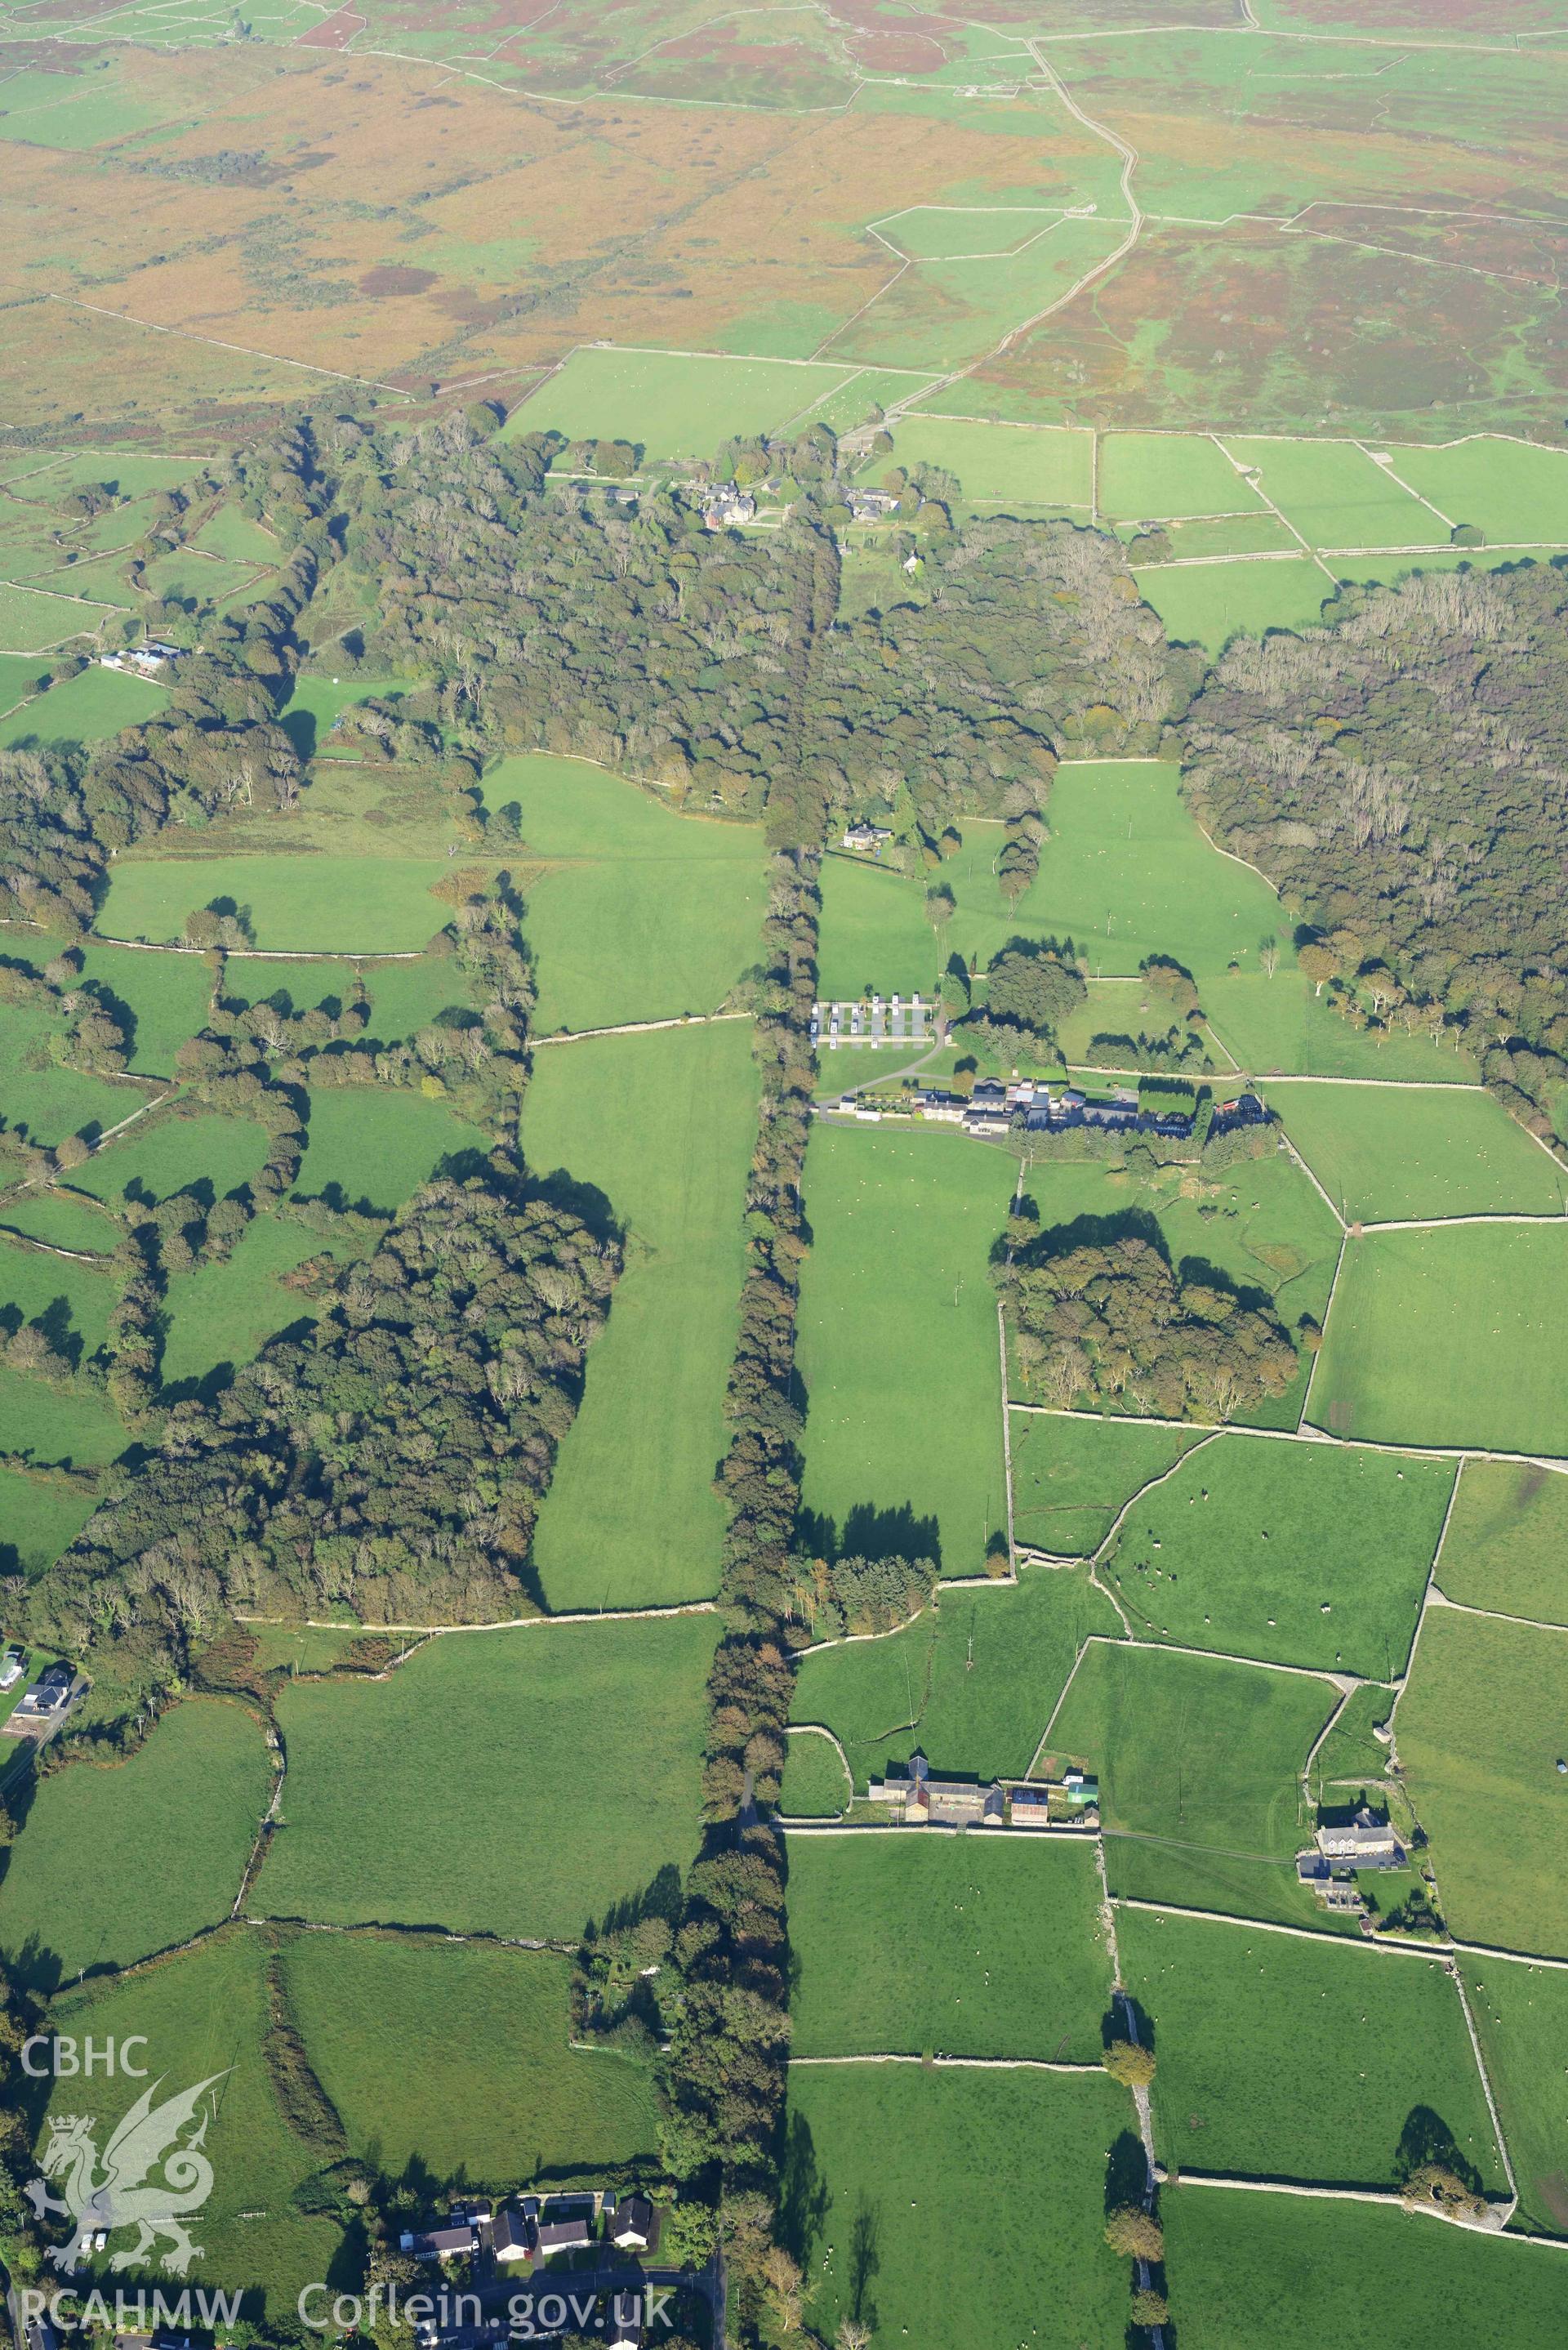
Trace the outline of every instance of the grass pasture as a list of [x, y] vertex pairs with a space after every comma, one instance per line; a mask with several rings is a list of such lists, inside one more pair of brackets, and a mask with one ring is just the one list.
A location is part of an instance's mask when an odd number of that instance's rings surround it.
[[919, 463], [938, 464], [960, 481], [964, 499], [978, 506], [1090, 509], [1093, 484], [1093, 441], [1089, 432], [1069, 430], [1047, 430], [928, 416], [917, 411], [900, 417], [894, 432], [896, 463], [907, 469]]
[[8, 1127], [26, 1129], [27, 1139], [51, 1147], [71, 1133], [95, 1134], [130, 1115], [146, 1098], [140, 1088], [86, 1074], [54, 1061], [50, 1045], [65, 1034], [65, 1021], [53, 1019], [42, 1006], [7, 1004], [0, 1042], [0, 1100]]
[[1189, 2186], [1161, 2199], [1173, 2297], [1184, 2350], [1320, 2350], [1326, 2342], [1376, 2343], [1379, 2350], [1467, 2350], [1483, 2342], [1496, 2350], [1533, 2350], [1560, 2337], [1568, 2321], [1568, 2261], [1491, 2234], [1438, 2224], [1399, 2208], [1218, 2191]]
[[173, 1945], [229, 1915], [271, 1791], [272, 1778], [259, 1722], [231, 1701], [195, 1697], [172, 1707], [129, 1759], [108, 1765], [76, 1761], [45, 1777], [34, 1792], [0, 1889], [0, 1939], [11, 1967], [36, 1987], [47, 1990], [83, 1969], [121, 1966]]
[[486, 1138], [480, 1130], [453, 1115], [442, 1103], [400, 1088], [320, 1088], [310, 1094], [307, 1140], [294, 1193], [298, 1199], [330, 1194], [355, 1207], [395, 1211], [448, 1159], [489, 1151]]
[[1117, 1944], [1125, 1984], [1151, 2019], [1158, 2070], [1152, 2095], [1158, 2153], [1168, 2166], [1296, 2181], [1378, 2188], [1397, 2184], [1397, 2157], [1408, 2117], [1418, 2106], [1437, 2113], [1490, 2193], [1506, 2194], [1506, 2182], [1456, 1988], [1438, 1958], [1387, 1960], [1328, 1936], [1311, 1941], [1225, 1924], [1124, 1908], [1116, 1916]]
[[1438, 1607], [1428, 1610], [1407, 1682], [1395, 1714], [1396, 1742], [1417, 1816], [1429, 1835], [1445, 1915], [1459, 1939], [1533, 1953], [1568, 1956], [1568, 1891], [1558, 1859], [1568, 1824], [1568, 1780], [1555, 1769], [1568, 1744], [1568, 1632], [1516, 1625]]
[[522, 1145], [534, 1172], [594, 1187], [626, 1235], [626, 1266], [611, 1297], [608, 1323], [588, 1355], [583, 1403], [560, 1451], [535, 1535], [534, 1559], [553, 1609], [654, 1605], [709, 1596], [717, 1587], [726, 1513], [711, 1482], [728, 1440], [722, 1408], [726, 1370], [734, 1348], [744, 1267], [742, 1211], [758, 1099], [749, 1024], [738, 1022], [583, 1041], [538, 1054], [524, 1111]]
[[1118, 1512], [1140, 1488], [1172, 1467], [1199, 1440], [1198, 1435], [1118, 1419], [1075, 1419], [1013, 1414], [1012, 1434], [1015, 1537], [1018, 1543], [1059, 1555], [1087, 1556], [1105, 1540]]
[[315, 1319], [320, 1309], [314, 1300], [285, 1286], [285, 1276], [328, 1246], [323, 1236], [286, 1217], [269, 1213], [251, 1220], [227, 1260], [202, 1264], [169, 1279], [165, 1307], [166, 1327], [161, 1372], [165, 1389], [187, 1393], [219, 1372], [225, 1376], [252, 1359], [270, 1338], [292, 1325]]
[[[992, 1538], [1006, 1539], [996, 1301], [987, 1274], [989, 1253], [1004, 1220], [1015, 1162], [950, 1131], [888, 1131], [815, 1125], [808, 1147], [804, 1187], [815, 1241], [801, 1284], [797, 1366], [808, 1399], [804, 1507], [832, 1522], [846, 1553], [877, 1539], [911, 1555], [935, 1555], [946, 1576], [981, 1573]], [[858, 1512], [874, 1516], [867, 1534], [850, 1523]], [[893, 1541], [899, 1513], [918, 1523]]]
[[1142, 432], [1113, 432], [1101, 435], [1098, 458], [1098, 509], [1109, 522], [1162, 521], [1262, 513], [1262, 502], [1219, 442], [1207, 434]]
[[1259, 1076], [1278, 1074], [1324, 1077], [1354, 1076], [1474, 1087], [1479, 1078], [1474, 1061], [1446, 1036], [1439, 1040], [1419, 1031], [1387, 1029], [1374, 1033], [1352, 1027], [1287, 960], [1272, 977], [1256, 969], [1207, 978], [1202, 988], [1210, 1032], [1243, 1071]]
[[53, 1183], [19, 1193], [0, 1210], [3, 1230], [47, 1243], [53, 1247], [107, 1256], [119, 1240], [119, 1228], [112, 1213], [89, 1198]]
[[[342, 2233], [335, 2220], [302, 2210], [295, 2192], [335, 2157], [324, 2145], [296, 2134], [284, 2116], [266, 2060], [269, 2006], [265, 1977], [268, 1951], [263, 1936], [233, 1927], [161, 1966], [65, 1996], [50, 2009], [50, 2030], [81, 2038], [145, 2036], [144, 2062], [174, 2090], [213, 2082], [215, 2116], [207, 2129], [203, 2150], [213, 2164], [213, 2188], [201, 2213], [199, 2281], [210, 2289], [247, 2290], [249, 2314], [293, 2309], [303, 2287], [332, 2275]], [[101, 2074], [59, 2080], [52, 2099], [56, 2111], [88, 2114], [100, 2147], [148, 2083]], [[136, 2241], [129, 2230], [116, 2232], [92, 2279], [114, 2292], [107, 2262]]]
[[1407, 1090], [1293, 1084], [1272, 1100], [1292, 1140], [1348, 1222], [1367, 1222], [1482, 1214], [1560, 1215], [1568, 1196], [1568, 1181], [1558, 1163], [1480, 1087]]
[[[18, 1453], [36, 1463], [86, 1468], [104, 1465], [124, 1450], [127, 1440], [124, 1428], [101, 1391], [80, 1383], [69, 1390], [57, 1390], [0, 1367], [0, 1451]], [[28, 1503], [29, 1518], [37, 1524], [41, 1504]], [[104, 1292], [105, 1311], [114, 1294], [107, 1285]], [[10, 1252], [0, 1254], [2, 1270]]]
[[[576, 1939], [588, 1917], [644, 1888], [663, 1865], [688, 1865], [699, 1843], [699, 1763], [705, 1722], [704, 1686], [718, 1628], [714, 1618], [699, 1614], [652, 1621], [550, 1626], [443, 1637], [422, 1647], [386, 1681], [294, 1681], [277, 1703], [289, 1757], [284, 1829], [275, 1835], [252, 1901], [257, 1911], [329, 1923], [392, 1922], [505, 1935]], [[454, 1803], [483, 1831], [453, 1836]], [[594, 1769], [578, 1770], [587, 1724], [593, 1725]]]
[[36, 1575], [51, 1565], [77, 1536], [99, 1505], [95, 1492], [6, 1469], [0, 1471], [0, 1574]]
[[524, 836], [517, 861], [525, 868], [524, 931], [538, 969], [536, 1034], [713, 1012], [754, 957], [766, 896], [763, 846], [757, 826], [680, 816], [639, 788], [582, 761], [532, 755], [504, 760], [483, 778], [486, 802], [493, 810], [516, 805]]
[[937, 1770], [1021, 1777], [1026, 1773], [1048, 1719], [1085, 1638], [1092, 1632], [1113, 1638], [1120, 1629], [1114, 1611], [1081, 1570], [1026, 1568], [1018, 1586], [948, 1591], [911, 1625], [886, 1637], [844, 1642], [805, 1652], [798, 1666], [793, 1711], [795, 1723], [821, 1723], [838, 1735], [851, 1763], [857, 1790], [920, 1747]]
[[[782, 2231], [815, 2281], [810, 2323], [829, 2339], [844, 2318], [857, 2314], [883, 2342], [931, 2340], [932, 2312], [940, 2312], [943, 2350], [1015, 2350], [1022, 2342], [1054, 2350], [1121, 2343], [1127, 2311], [1127, 2270], [1102, 2241], [1106, 2152], [1131, 2122], [1131, 2100], [1106, 2076], [924, 2070], [917, 2065], [792, 2068], [781, 2195]], [[953, 2245], [962, 2241], [961, 2273], [955, 2273]]]
[[1255, 969], [1260, 941], [1285, 930], [1276, 896], [1260, 876], [1210, 847], [1179, 797], [1178, 768], [1169, 762], [1131, 760], [1064, 763], [1054, 778], [1046, 809], [1052, 835], [1043, 849], [1038, 878], [1021, 902], [1016, 928], [1038, 936], [1070, 939], [1096, 973], [1136, 975], [1141, 959], [1152, 953], [1174, 954], [1203, 983], [1234, 959]]
[[794, 2055], [940, 2053], [1092, 2063], [1099, 2056], [1101, 2021], [1110, 2000], [1111, 1970], [1098, 1920], [1100, 1883], [1090, 1842], [994, 1833], [927, 1838], [898, 1832], [825, 1835], [807, 1832], [788, 1840], [791, 1951], [800, 1971], [791, 2000]]
[[1196, 644], [1216, 657], [1234, 635], [1264, 636], [1277, 629], [1295, 634], [1320, 622], [1323, 602], [1335, 593], [1335, 582], [1304, 552], [1297, 556], [1250, 558], [1139, 567], [1134, 575], [1144, 600], [1158, 613], [1172, 643]]
[[13, 584], [0, 584], [0, 649], [13, 653], [31, 653], [57, 647], [74, 636], [92, 636], [114, 610], [110, 606], [36, 590]]
[[132, 673], [108, 670], [96, 664], [13, 710], [0, 724], [0, 750], [35, 743], [43, 747], [70, 743], [91, 744], [130, 725], [156, 717], [170, 699], [167, 690], [153, 680], [145, 680]]
[[84, 979], [91, 982], [114, 1008], [130, 1014], [130, 1070], [140, 1075], [171, 1076], [176, 1049], [206, 1023], [213, 979], [202, 957], [144, 952], [88, 939], [82, 945]]
[[569, 1962], [556, 1954], [369, 1933], [348, 1936], [299, 1935], [284, 1942], [284, 1971], [291, 2009], [317, 2074], [343, 2123], [350, 2148], [393, 2176], [416, 2162], [440, 2178], [456, 2174], [506, 2189], [555, 2169], [588, 2170], [651, 2153], [656, 2144], [657, 2102], [648, 2066], [621, 2055], [570, 2049]]
[[1248, 1859], [1281, 1859], [1294, 1851], [1299, 1824], [1298, 1773], [1337, 1699], [1330, 1684], [1319, 1679], [1114, 1642], [1089, 1648], [1054, 1720], [1041, 1770], [1066, 1757], [1098, 1768], [1111, 1889], [1118, 1891], [1122, 1839], [1151, 1840], [1169, 1849], [1164, 1856], [1179, 1863], [1189, 1850]]
[[832, 1739], [805, 1725], [789, 1734], [778, 1811], [786, 1817], [828, 1819], [840, 1818], [852, 1798], [853, 1785]]
[[569, 439], [624, 439], [645, 448], [650, 457], [680, 459], [711, 458], [725, 437], [778, 429], [846, 382], [855, 370], [848, 365], [581, 346], [514, 409], [504, 431], [506, 437], [558, 430]]
[[[107, 1336], [109, 1315], [120, 1285], [119, 1277], [110, 1272], [7, 1243], [0, 1246], [0, 1322], [14, 1329], [19, 1321], [38, 1324], [80, 1369], [80, 1358], [100, 1346]], [[58, 1397], [51, 1395], [47, 1410], [39, 1406], [36, 1419], [46, 1427], [50, 1423]], [[22, 1382], [40, 1399], [49, 1393], [36, 1382]]]
[[1344, 440], [1227, 439], [1230, 454], [1243, 466], [1256, 469], [1261, 491], [1314, 547], [1347, 549], [1446, 546], [1449, 536], [1449, 525], [1355, 443]]
[[199, 1109], [188, 1113], [182, 1103], [155, 1118], [138, 1122], [70, 1172], [72, 1187], [116, 1207], [126, 1197], [161, 1201], [198, 1183], [215, 1200], [247, 1183], [266, 1159], [267, 1139], [265, 1129], [252, 1120]]
[[1448, 515], [1454, 523], [1477, 525], [1492, 546], [1560, 545], [1568, 540], [1568, 455], [1561, 450], [1501, 435], [1480, 434], [1444, 447], [1399, 446], [1392, 450], [1393, 471], [1415, 491]]
[[1103, 1574], [1132, 1617], [1137, 1637], [1389, 1681], [1402, 1672], [1454, 1480], [1454, 1464], [1378, 1454], [1367, 1450], [1296, 1445], [1225, 1435], [1206, 1445], [1134, 1505]]
[[1465, 1606], [1568, 1627], [1568, 1477], [1528, 1465], [1470, 1459], [1464, 1463], [1445, 1540], [1438, 1581], [1446, 1596]]
[[1521, 2199], [1514, 2225], [1562, 2235], [1568, 2233], [1568, 1977], [1558, 1970], [1494, 1959], [1464, 1959], [1459, 1962], [1478, 2033], [1514, 2167]]
[[182, 859], [161, 857], [118, 859], [99, 917], [99, 935], [111, 939], [141, 939], [156, 943], [178, 941], [189, 914], [226, 898], [248, 911], [258, 946], [288, 951], [388, 952], [420, 950], [445, 922], [448, 912], [430, 893], [448, 875], [446, 861], [428, 857], [379, 858], [299, 851], [296, 853]]
[[1311, 1394], [1311, 1419], [1334, 1433], [1381, 1441], [1468, 1446], [1515, 1452], [1568, 1455], [1568, 1399], [1561, 1379], [1556, 1338], [1568, 1311], [1568, 1227], [1499, 1224], [1381, 1232], [1348, 1241]]

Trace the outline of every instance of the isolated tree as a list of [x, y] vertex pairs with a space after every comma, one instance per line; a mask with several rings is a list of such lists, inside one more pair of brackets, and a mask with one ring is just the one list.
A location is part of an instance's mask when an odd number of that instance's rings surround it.
[[857, 2318], [846, 2317], [841, 2321], [836, 2335], [836, 2350], [867, 2350], [871, 2338], [870, 2329]]
[[1150, 2287], [1135, 2290], [1130, 2303], [1130, 2317], [1134, 2325], [1150, 2329], [1165, 2324], [1168, 2318], [1168, 2305], [1164, 2295]]
[[1272, 934], [1261, 939], [1259, 948], [1260, 962], [1265, 975], [1272, 978], [1276, 972], [1279, 962], [1279, 947], [1277, 939]]
[[1125, 2258], [1160, 2262], [1164, 2254], [1163, 2230], [1158, 2219], [1139, 2206], [1128, 2204], [1116, 2207], [1107, 2215], [1104, 2236], [1113, 2251]]
[[924, 900], [926, 919], [932, 928], [939, 944], [956, 910], [956, 901], [951, 889], [944, 883], [927, 889]]
[[1153, 2081], [1156, 2070], [1156, 2060], [1153, 2051], [1129, 2040], [1118, 2038], [1111, 2041], [1103, 2051], [1102, 2064], [1111, 2077], [1128, 2088], [1146, 2087]]

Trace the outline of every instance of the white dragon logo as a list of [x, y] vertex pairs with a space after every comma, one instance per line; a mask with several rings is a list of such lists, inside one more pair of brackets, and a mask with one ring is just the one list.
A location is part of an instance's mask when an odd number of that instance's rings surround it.
[[[147, 2262], [162, 2236], [171, 2241], [161, 2265], [170, 2273], [182, 2275], [203, 2251], [192, 2241], [185, 2223], [201, 2210], [213, 2185], [213, 2170], [202, 2148], [216, 2102], [204, 2111], [192, 2135], [182, 2145], [179, 2135], [193, 2121], [208, 2092], [226, 2075], [221, 2072], [154, 2106], [161, 2081], [153, 2081], [116, 2126], [99, 2160], [90, 2116], [52, 2115], [39, 2165], [47, 2177], [65, 2178], [63, 2200], [50, 2194], [43, 2178], [32, 2180], [25, 2190], [40, 2222], [52, 2212], [73, 2221], [72, 2238], [47, 2254], [58, 2271], [71, 2272], [90, 2249], [95, 2233], [136, 2227], [138, 2241], [109, 2263], [117, 2272]], [[149, 2178], [161, 2168], [161, 2179]]]

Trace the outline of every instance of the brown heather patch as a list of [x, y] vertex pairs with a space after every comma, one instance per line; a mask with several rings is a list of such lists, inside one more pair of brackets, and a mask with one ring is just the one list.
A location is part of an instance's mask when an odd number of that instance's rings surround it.
[[440, 283], [438, 274], [431, 270], [405, 265], [378, 265], [360, 276], [358, 282], [359, 292], [372, 298], [421, 294]]

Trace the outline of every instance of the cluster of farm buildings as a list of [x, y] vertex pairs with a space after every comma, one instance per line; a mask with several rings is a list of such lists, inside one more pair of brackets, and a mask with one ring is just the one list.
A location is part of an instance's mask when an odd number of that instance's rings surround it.
[[934, 1776], [925, 1755], [917, 1749], [907, 1764], [868, 1783], [868, 1800], [887, 1807], [893, 1824], [912, 1826], [923, 1825], [1039, 1828], [1061, 1825], [1088, 1826], [1098, 1824], [1098, 1779], [1077, 1769], [1068, 1769], [1060, 1781], [1028, 1783]]
[[[958, 1125], [968, 1134], [992, 1139], [1017, 1129], [1025, 1133], [1061, 1133], [1078, 1128], [1128, 1135], [1144, 1134], [1190, 1141], [1197, 1128], [1197, 1108], [1153, 1107], [1132, 1087], [1116, 1086], [1106, 1099], [1094, 1099], [1077, 1087], [1026, 1079], [1012, 1084], [982, 1079], [968, 1096], [937, 1087], [915, 1087], [893, 1097], [846, 1092], [833, 1107], [863, 1122], [877, 1122], [887, 1116], [909, 1116]], [[1236, 1128], [1268, 1123], [1268, 1112], [1257, 1095], [1248, 1091], [1216, 1106], [1208, 1131], [1213, 1136]]]
[[658, 2250], [661, 2214], [643, 2194], [587, 2191], [543, 2199], [527, 2194], [501, 2201], [475, 2197], [454, 2203], [445, 2217], [401, 2232], [400, 2251], [443, 2273], [451, 2263], [462, 2263], [468, 2282], [460, 2300], [470, 2305], [475, 2323], [427, 2324], [421, 2332], [421, 2350], [472, 2350], [507, 2334], [502, 2309], [511, 2310], [515, 2287], [525, 2282], [544, 2289], [534, 2305], [535, 2334], [552, 2334], [548, 2304], [559, 2302], [565, 2328], [568, 2306], [579, 2313], [590, 2303], [605, 2305], [591, 2327], [607, 2350], [641, 2350], [646, 2330], [643, 2258]]
[[1318, 1825], [1312, 1846], [1296, 1855], [1297, 1881], [1312, 1889], [1324, 1909], [1365, 1916], [1366, 1906], [1355, 1883], [1356, 1872], [1395, 1870], [1407, 1866], [1408, 1851], [1391, 1822], [1380, 1818], [1364, 1804], [1349, 1819]]

